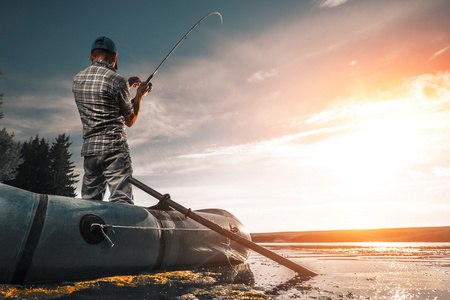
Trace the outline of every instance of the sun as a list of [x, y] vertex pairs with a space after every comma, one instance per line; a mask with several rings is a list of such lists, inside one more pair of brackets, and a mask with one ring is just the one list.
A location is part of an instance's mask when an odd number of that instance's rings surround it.
[[345, 177], [351, 179], [353, 183], [358, 187], [363, 187], [367, 188], [371, 186], [376, 187], [378, 184], [383, 183], [397, 175], [399, 171], [411, 161], [418, 146], [418, 137], [413, 128], [414, 121], [411, 116], [400, 115], [396, 114], [363, 123], [360, 129], [344, 138], [345, 146], [341, 147], [338, 152], [339, 159], [337, 160], [341, 174]]
[[351, 115], [360, 117], [347, 120], [341, 122], [350, 128], [349, 132], [334, 137], [326, 141], [321, 145], [322, 151], [321, 156], [324, 162], [339, 179], [342, 187], [354, 192], [359, 191], [369, 192], [389, 185], [394, 182], [404, 168], [415, 161], [420, 154], [422, 137], [421, 126], [422, 119], [415, 111], [407, 108], [406, 101], [386, 101], [378, 103], [369, 103], [352, 107]]

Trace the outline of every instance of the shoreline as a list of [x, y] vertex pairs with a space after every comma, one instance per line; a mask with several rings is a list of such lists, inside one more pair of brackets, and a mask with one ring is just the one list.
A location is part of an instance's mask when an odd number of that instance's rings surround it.
[[282, 232], [254, 233], [251, 234], [252, 241], [258, 243], [308, 243], [361, 242], [450, 242], [450, 226], [442, 226], [440, 227], [421, 227], [399, 228], [367, 229], [332, 230], [312, 231]]

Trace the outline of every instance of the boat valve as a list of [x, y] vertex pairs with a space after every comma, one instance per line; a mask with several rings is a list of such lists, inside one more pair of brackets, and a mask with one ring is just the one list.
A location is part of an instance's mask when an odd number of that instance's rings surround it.
[[107, 235], [107, 229], [97, 225], [106, 225], [102, 218], [96, 215], [88, 214], [81, 217], [79, 225], [81, 235], [86, 242], [90, 244], [97, 244], [104, 240]]

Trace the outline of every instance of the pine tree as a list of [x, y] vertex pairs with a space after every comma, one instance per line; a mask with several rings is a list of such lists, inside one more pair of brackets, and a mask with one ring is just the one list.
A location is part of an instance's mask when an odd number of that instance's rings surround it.
[[[0, 109], [1, 109], [2, 106], [4, 101], [3, 102], [4, 93], [0, 93]], [[0, 110], [0, 114], [0, 118], [1, 120], [4, 116], [3, 112]]]
[[[1, 110], [1, 108], [3, 104], [4, 93], [0, 93], [0, 108]], [[0, 114], [0, 118], [1, 120], [4, 116], [3, 112], [0, 110]], [[2, 73], [0, 70], [0, 75], [2, 75]]]
[[[13, 141], [14, 134], [9, 134], [4, 127], [0, 132], [0, 182], [2, 182], [15, 179], [18, 172], [18, 168], [23, 161], [21, 157], [21, 144]], [[4, 118], [4, 114], [1, 110], [3, 103], [4, 93], [0, 93], [0, 119]], [[0, 70], [0, 75], [2, 74]]]
[[53, 143], [51, 147], [49, 155], [50, 159], [50, 170], [52, 178], [51, 183], [53, 189], [51, 193], [57, 195], [72, 197], [76, 196], [74, 184], [79, 181], [74, 179], [80, 175], [74, 175], [74, 163], [70, 161], [72, 155], [69, 151], [69, 147], [73, 143], [69, 142], [70, 137], [64, 134], [60, 134]]
[[5, 128], [0, 131], [0, 182], [2, 182], [15, 179], [18, 172], [18, 168], [23, 161], [21, 157], [21, 144], [13, 141], [14, 135], [7, 132]]
[[51, 193], [51, 175], [49, 165], [50, 165], [49, 152], [49, 145], [45, 139], [40, 139], [37, 134], [34, 139], [32, 138], [27, 142], [22, 143], [21, 155], [24, 161], [19, 167], [17, 175], [15, 179], [10, 181], [4, 182], [6, 183], [19, 188], [25, 189], [32, 192], [47, 194]]

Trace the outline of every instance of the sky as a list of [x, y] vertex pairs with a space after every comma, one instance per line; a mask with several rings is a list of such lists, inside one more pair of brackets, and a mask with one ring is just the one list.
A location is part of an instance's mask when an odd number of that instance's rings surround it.
[[[18, 1], [2, 2], [0, 14], [0, 92], [5, 93], [0, 126], [15, 134], [16, 141], [25, 141], [37, 134], [51, 142], [60, 134], [65, 133], [70, 136], [76, 174], [83, 175], [81, 151], [82, 141], [81, 123], [71, 89], [73, 76], [90, 65], [89, 52], [93, 39], [104, 34], [117, 44], [119, 73], [125, 77], [137, 76], [146, 79], [182, 37], [199, 19], [212, 12], [219, 12], [223, 18], [223, 25], [218, 15], [208, 17], [181, 43], [152, 79], [153, 91], [144, 98], [136, 125], [127, 129], [135, 177], [161, 193], [169, 193], [174, 201], [193, 209], [224, 208], [240, 219], [250, 232], [265, 232], [435, 226], [450, 226], [450, 27], [450, 2], [443, 0], [321, 0], [271, 1], [261, 0], [169, 1]], [[147, 206], [155, 204], [157, 200], [135, 188], [135, 205]], [[79, 181], [76, 193], [81, 194]]]

